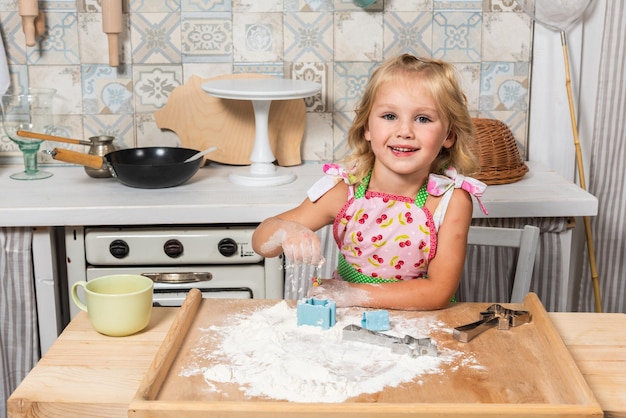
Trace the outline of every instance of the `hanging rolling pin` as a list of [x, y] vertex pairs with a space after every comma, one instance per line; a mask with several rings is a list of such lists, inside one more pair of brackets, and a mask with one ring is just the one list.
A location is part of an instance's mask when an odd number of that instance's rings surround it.
[[25, 37], [26, 45], [30, 47], [35, 46], [38, 37], [43, 35], [45, 31], [44, 14], [39, 12], [38, 4], [38, 0], [18, 0], [18, 6], [19, 14], [22, 19], [22, 26]]
[[102, 0], [101, 4], [102, 8], [102, 14], [103, 32], [107, 34], [109, 51], [109, 62], [110, 66], [115, 67], [119, 66], [119, 59], [118, 36], [122, 31], [122, 0]]

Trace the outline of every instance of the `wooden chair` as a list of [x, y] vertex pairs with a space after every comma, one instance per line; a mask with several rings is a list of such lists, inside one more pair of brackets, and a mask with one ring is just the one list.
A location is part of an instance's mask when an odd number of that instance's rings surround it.
[[539, 228], [527, 224], [523, 229], [477, 226], [471, 226], [469, 230], [468, 239], [468, 244], [502, 247], [508, 247], [519, 248], [519, 250], [510, 301], [512, 303], [522, 303], [523, 299], [530, 289], [530, 285], [533, 271], [539, 236]]

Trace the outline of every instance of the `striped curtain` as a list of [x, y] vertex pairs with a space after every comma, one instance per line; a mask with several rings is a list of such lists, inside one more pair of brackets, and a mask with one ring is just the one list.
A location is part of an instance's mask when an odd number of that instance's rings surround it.
[[[599, 214], [592, 219], [592, 227], [603, 308], [603, 312], [626, 312], [626, 163], [626, 83], [626, 4], [622, 1], [607, 1], [600, 61], [595, 112], [594, 135], [592, 139], [591, 156], [588, 190], [599, 199]], [[594, 311], [594, 299], [589, 266], [587, 262], [583, 269], [578, 310], [583, 311]]]
[[0, 228], [0, 376], [2, 380], [0, 387], [0, 417], [6, 416], [6, 400], [39, 359], [39, 341], [37, 325], [37, 317], [32, 258], [32, 232], [30, 228]]

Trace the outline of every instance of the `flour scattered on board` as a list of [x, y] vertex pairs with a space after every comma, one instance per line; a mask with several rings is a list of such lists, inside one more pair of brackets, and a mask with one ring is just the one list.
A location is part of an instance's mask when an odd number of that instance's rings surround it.
[[[248, 397], [260, 397], [297, 402], [341, 402], [358, 395], [379, 392], [385, 388], [412, 381], [422, 375], [442, 373], [442, 366], [453, 362], [461, 356], [460, 352], [445, 349], [441, 350], [438, 357], [424, 356], [413, 358], [409, 356], [392, 353], [389, 348], [349, 341], [342, 341], [342, 328], [349, 324], [360, 324], [361, 317], [347, 315], [342, 318], [338, 311], [336, 325], [328, 330], [310, 326], [297, 326], [296, 309], [282, 301], [271, 307], [260, 309], [249, 315], [232, 317], [232, 324], [207, 329], [206, 338], [214, 339], [218, 335], [217, 349], [211, 351], [198, 347], [193, 354], [197, 359], [181, 371], [180, 376], [202, 375], [211, 390], [219, 390], [219, 383], [236, 384]], [[390, 335], [422, 337], [428, 336], [432, 330], [445, 328], [444, 323], [433, 323], [429, 320], [399, 320], [392, 317]], [[461, 362], [470, 366], [474, 359], [465, 358]]]

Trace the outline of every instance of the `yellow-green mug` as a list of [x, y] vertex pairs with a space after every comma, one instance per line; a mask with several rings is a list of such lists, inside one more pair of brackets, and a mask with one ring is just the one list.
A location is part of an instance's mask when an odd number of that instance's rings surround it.
[[[74, 283], [71, 289], [71, 297], [77, 307], [87, 313], [94, 329], [100, 333], [111, 336], [127, 336], [143, 330], [148, 324], [151, 316], [153, 299], [153, 281], [145, 276], [128, 274], [120, 274], [100, 277], [87, 281], [81, 281]], [[79, 286], [84, 289], [85, 303], [79, 298], [78, 291]]]

